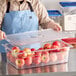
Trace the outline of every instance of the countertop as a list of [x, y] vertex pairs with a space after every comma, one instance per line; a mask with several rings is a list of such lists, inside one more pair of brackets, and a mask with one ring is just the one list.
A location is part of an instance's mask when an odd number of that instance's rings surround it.
[[[46, 76], [48, 74], [49, 75], [49, 74], [53, 74], [55, 72], [55, 74], [57, 73], [58, 74], [58, 71], [60, 74], [64, 72], [69, 73], [69, 72], [75, 72], [76, 71], [76, 49], [71, 49], [69, 54], [69, 60], [68, 63], [58, 64], [58, 65], [50, 65], [50, 66], [45, 66], [46, 67], [30, 68], [30, 69], [25, 69], [25, 70], [18, 70], [14, 68], [13, 66], [10, 65], [8, 62], [6, 62], [6, 60], [3, 61], [3, 60], [0, 60], [0, 75], [3, 75], [4, 76], [4, 75], [18, 75], [18, 76], [24, 74], [28, 75], [29, 74], [29, 75], [33, 75], [33, 74], [35, 75], [36, 74], [36, 75], [38, 74], [39, 76], [41, 75], [42, 76], [42, 75], [45, 75], [46, 72]], [[74, 76], [76, 75], [76, 72]], [[5, 53], [4, 56], [5, 56]], [[67, 75], [64, 75], [67, 76]], [[0, 58], [2, 58], [0, 57]], [[72, 74], [72, 73], [71, 73]], [[73, 76], [73, 75], [72, 76]]]

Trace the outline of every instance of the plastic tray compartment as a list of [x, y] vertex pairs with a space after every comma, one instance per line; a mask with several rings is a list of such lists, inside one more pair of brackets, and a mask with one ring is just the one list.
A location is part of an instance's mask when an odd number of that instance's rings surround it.
[[68, 62], [69, 53], [70, 47], [70, 45], [69, 45], [63, 41], [61, 40], [53, 40], [55, 41], [50, 41], [38, 43], [30, 44], [31, 46], [34, 45], [39, 47], [40, 48], [36, 49], [33, 47], [29, 47], [29, 45], [23, 46], [17, 46], [10, 44], [6, 44], [4, 45], [6, 49], [7, 53], [7, 61], [13, 66], [17, 69], [23, 69], [37, 67], [44, 66], [48, 65], [59, 64], [63, 63]]
[[76, 2], [59, 2], [59, 3], [61, 7], [61, 12], [64, 14], [72, 13], [70, 12], [73, 11], [74, 14], [74, 11], [73, 10], [76, 10]]

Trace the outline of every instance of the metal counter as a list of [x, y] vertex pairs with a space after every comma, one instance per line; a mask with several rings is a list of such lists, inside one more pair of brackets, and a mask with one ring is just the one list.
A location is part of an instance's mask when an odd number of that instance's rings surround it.
[[[58, 64], [58, 65], [50, 65], [50, 66], [45, 66], [46, 67], [30, 68], [30, 69], [25, 69], [25, 70], [18, 70], [14, 68], [14, 67], [9, 64], [8, 62], [6, 63], [6, 61], [3, 61], [0, 59], [0, 75], [3, 75], [4, 76], [4, 75], [21, 75], [21, 74], [33, 74], [33, 73], [51, 73], [51, 72], [75, 72], [76, 71], [76, 49], [72, 49], [70, 50], [69, 59], [68, 63], [64, 63], [64, 64]], [[0, 58], [2, 58], [0, 57]]]

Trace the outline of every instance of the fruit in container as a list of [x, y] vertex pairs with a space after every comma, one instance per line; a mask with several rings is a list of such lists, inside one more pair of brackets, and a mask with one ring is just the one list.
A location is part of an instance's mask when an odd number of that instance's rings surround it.
[[59, 52], [61, 53], [57, 53], [57, 60], [61, 61], [64, 60], [65, 54], [64, 56], [64, 52]]
[[49, 58], [50, 58], [50, 62], [56, 62], [57, 61], [57, 57], [56, 53], [50, 53]]
[[54, 49], [55, 48], [59, 48], [60, 46], [60, 42], [58, 41], [54, 41], [52, 44], [51, 48]]
[[17, 58], [15, 62], [17, 67], [20, 68], [22, 68], [23, 67], [25, 63], [24, 59], [20, 58]]
[[16, 58], [10, 54], [10, 61], [13, 63], [15, 63]]
[[16, 46], [15, 45], [12, 49], [11, 54], [12, 52], [12, 56], [17, 57], [17, 55], [20, 50], [20, 48]]
[[26, 58], [27, 57], [27, 53], [22, 50], [20, 51], [19, 52], [17, 55], [18, 58]]
[[52, 45], [59, 46], [60, 46], [60, 42], [58, 41], [54, 41], [52, 44]]
[[31, 51], [36, 51], [36, 49], [35, 48], [31, 48]]
[[40, 47], [42, 48], [37, 49], [40, 50], [44, 50], [44, 48]]
[[24, 59], [25, 63], [25, 65], [30, 66], [32, 63], [32, 58], [33, 57], [29, 56]]
[[48, 63], [49, 61], [49, 56], [45, 55], [42, 55], [41, 57], [41, 61], [44, 63]]
[[41, 61], [45, 63], [48, 63], [49, 61], [49, 53], [47, 51], [43, 51], [41, 57]]
[[51, 44], [50, 43], [46, 43], [43, 48], [46, 49], [50, 49], [51, 48]]
[[34, 63], [37, 65], [41, 63], [41, 56], [37, 55], [38, 56], [34, 55], [32, 59], [33, 60], [33, 64]]
[[42, 51], [39, 50], [45, 50], [43, 48], [39, 48], [38, 51], [35, 52], [35, 56], [41, 56], [42, 52]]
[[10, 58], [11, 52], [10, 50], [8, 53], [7, 51], [7, 55], [8, 59]]
[[27, 55], [31, 55], [31, 49], [29, 48], [24, 48], [23, 50], [26, 54], [27, 52]]

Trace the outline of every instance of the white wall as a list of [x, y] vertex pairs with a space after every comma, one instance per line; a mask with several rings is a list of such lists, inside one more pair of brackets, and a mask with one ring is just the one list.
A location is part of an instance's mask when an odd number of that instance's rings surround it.
[[45, 6], [47, 9], [56, 9], [60, 10], [60, 7], [59, 2], [64, 1], [76, 1], [76, 0], [41, 0], [41, 1]]

